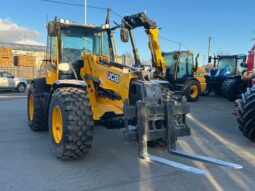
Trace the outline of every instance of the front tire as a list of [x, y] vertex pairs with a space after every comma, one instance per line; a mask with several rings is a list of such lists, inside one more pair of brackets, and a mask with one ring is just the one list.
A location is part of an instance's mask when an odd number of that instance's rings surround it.
[[248, 88], [246, 92], [243, 94], [242, 95], [242, 100], [241, 98], [238, 102], [237, 117], [237, 121], [239, 125], [239, 129], [240, 129], [244, 136], [251, 140], [255, 142], [255, 86], [251, 87], [253, 88]]
[[192, 80], [187, 82], [187, 86], [185, 90], [185, 94], [187, 98], [188, 101], [197, 101], [201, 93], [201, 89], [200, 84], [199, 82], [195, 80]]
[[232, 80], [228, 80], [226, 87], [226, 98], [230, 101], [232, 102], [236, 100], [237, 96], [237, 90], [236, 92], [237, 84], [237, 83], [235, 79], [230, 79]]
[[86, 91], [78, 88], [68, 87], [64, 87], [55, 90], [52, 96], [49, 109], [49, 134], [52, 146], [53, 151], [57, 157], [62, 160], [68, 160], [80, 158], [87, 154], [91, 147], [92, 142], [93, 138], [93, 129], [94, 125], [93, 118], [93, 114], [90, 105], [89, 98], [86, 93]]
[[221, 95], [224, 97], [222, 98], [226, 98], [227, 88], [228, 80], [226, 80], [222, 83], [221, 90]]

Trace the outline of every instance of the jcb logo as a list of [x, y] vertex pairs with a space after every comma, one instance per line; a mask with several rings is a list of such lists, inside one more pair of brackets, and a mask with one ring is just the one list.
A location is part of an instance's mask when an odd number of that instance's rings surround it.
[[119, 75], [109, 72], [108, 73], [108, 79], [116, 83], [119, 83], [120, 82], [120, 78]]
[[197, 77], [201, 77], [205, 75], [202, 73], [195, 73], [196, 74], [193, 76]]

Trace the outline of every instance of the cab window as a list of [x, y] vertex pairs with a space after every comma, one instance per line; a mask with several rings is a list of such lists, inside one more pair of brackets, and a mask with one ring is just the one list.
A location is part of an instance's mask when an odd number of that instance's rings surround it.
[[50, 60], [51, 63], [55, 63], [56, 61], [56, 37], [52, 37], [48, 36], [47, 52], [47, 60]]
[[10, 73], [6, 72], [2, 72], [4, 73], [2, 74], [4, 78], [13, 78], [13, 77]]

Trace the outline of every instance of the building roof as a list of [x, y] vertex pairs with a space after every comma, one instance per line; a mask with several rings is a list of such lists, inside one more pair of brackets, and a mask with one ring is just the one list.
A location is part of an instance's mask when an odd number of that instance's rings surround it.
[[0, 42], [0, 48], [10, 48], [16, 50], [34, 51], [40, 52], [44, 52], [46, 48], [46, 46], [36, 45], [19, 44], [15, 43], [10, 43]]

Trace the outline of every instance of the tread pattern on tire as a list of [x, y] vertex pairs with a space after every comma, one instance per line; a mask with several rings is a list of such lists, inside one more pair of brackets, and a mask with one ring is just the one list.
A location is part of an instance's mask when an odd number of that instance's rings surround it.
[[[88, 97], [86, 91], [79, 88], [69, 87], [65, 87], [63, 88], [59, 88], [55, 90], [52, 96], [49, 112], [49, 116], [50, 138], [52, 142], [53, 151], [59, 159], [64, 160], [70, 160], [80, 158], [86, 154], [87, 154], [91, 147], [93, 138], [93, 130], [94, 126], [93, 115]], [[58, 144], [55, 143], [52, 133], [51, 126], [51, 114], [53, 109], [55, 105], [59, 105], [61, 109], [63, 118], [63, 136], [61, 142]]]
[[[29, 124], [30, 129], [34, 131], [44, 131], [48, 130], [48, 117], [47, 115], [41, 106], [40, 99], [40, 92], [45, 91], [47, 87], [46, 82], [44, 78], [37, 78], [39, 79], [34, 79], [33, 83], [30, 86], [28, 91], [27, 102], [27, 112]], [[30, 120], [29, 115], [29, 96], [31, 95], [31, 93], [34, 99], [34, 117], [32, 121]]]
[[222, 82], [221, 90], [221, 94], [225, 99], [226, 97], [227, 89], [226, 91], [227, 88], [228, 80], [224, 80], [223, 84]]
[[233, 102], [234, 101], [236, 100], [236, 95], [237, 97], [236, 92], [237, 94], [236, 89], [236, 87], [237, 83], [235, 79], [231, 79], [227, 81], [226, 88], [226, 93], [225, 95], [228, 100]]
[[238, 100], [237, 119], [238, 125], [239, 123], [239, 128], [245, 136], [253, 141], [255, 141], [255, 86], [251, 87], [253, 88], [247, 88], [247, 90], [243, 95], [242, 93], [242, 98]]

